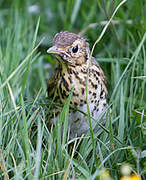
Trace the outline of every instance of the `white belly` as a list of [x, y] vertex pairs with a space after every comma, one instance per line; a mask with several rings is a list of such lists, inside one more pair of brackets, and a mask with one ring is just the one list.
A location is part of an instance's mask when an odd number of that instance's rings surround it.
[[[89, 126], [89, 121], [88, 117], [83, 114], [83, 113], [77, 111], [73, 113], [70, 113], [69, 116], [69, 122], [70, 134], [70, 138], [72, 138], [76, 136], [81, 136], [82, 134], [86, 134], [90, 127]], [[99, 117], [104, 110], [105, 112], [105, 110], [107, 106], [102, 105], [106, 103], [106, 102], [105, 98], [102, 102], [101, 100], [97, 108], [100, 110], [96, 111], [98, 110], [95, 110], [95, 104], [91, 103], [89, 104], [91, 117], [92, 117], [96, 120], [91, 119], [92, 127], [93, 128], [94, 128], [96, 124], [97, 124], [95, 120], [99, 121]], [[81, 107], [80, 106], [80, 110], [86, 113], [87, 115], [87, 106], [86, 104]], [[106, 117], [104, 115], [103, 121], [104, 121]]]

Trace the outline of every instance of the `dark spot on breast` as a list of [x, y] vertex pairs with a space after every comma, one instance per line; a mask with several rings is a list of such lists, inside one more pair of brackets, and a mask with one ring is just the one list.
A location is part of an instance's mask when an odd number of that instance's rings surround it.
[[96, 111], [97, 111], [98, 113], [99, 109], [98, 107]]
[[97, 89], [97, 85], [95, 85], [94, 88]]
[[103, 89], [100, 94], [100, 98], [103, 99], [104, 93]]
[[95, 69], [91, 69], [91, 71], [95, 76], [97, 71]]
[[75, 101], [74, 104], [76, 107], [78, 105]]
[[74, 72], [75, 76], [79, 74], [79, 72], [78, 71], [74, 71], [73, 69], [73, 74]]
[[76, 123], [80, 121], [80, 118], [77, 118], [74, 122]]
[[88, 55], [85, 55], [84, 58], [86, 62], [88, 59]]
[[64, 77], [62, 77], [63, 83], [67, 91], [69, 91], [68, 84]]
[[95, 105], [93, 111], [95, 111], [96, 110], [96, 106]]
[[70, 82], [71, 83], [72, 83], [72, 79], [70, 75], [68, 78]]
[[100, 74], [97, 70], [96, 73], [99, 77], [100, 75]]
[[72, 74], [72, 69], [68, 68], [67, 69], [68, 74]]
[[93, 92], [89, 91], [89, 95], [90, 94]]
[[86, 85], [85, 81], [84, 81], [81, 79], [79, 80], [80, 84], [81, 84], [85, 86]]
[[94, 86], [95, 86], [93, 82], [91, 82], [92, 87], [94, 88]]
[[79, 95], [77, 93], [73, 92], [73, 96], [77, 96], [78, 98]]
[[96, 74], [94, 72], [94, 76], [96, 79]]
[[93, 101], [95, 100], [91, 100], [91, 103], [95, 102]]
[[81, 72], [85, 74], [87, 74], [87, 71], [83, 69], [81, 69]]
[[84, 81], [77, 75], [80, 74], [76, 71], [73, 71], [74, 75], [75, 75], [76, 79], [78, 79], [80, 83], [81, 84], [85, 86], [86, 85], [85, 81]]
[[105, 103], [103, 103], [104, 108], [107, 104]]
[[96, 93], [94, 91], [93, 96], [96, 96]]
[[97, 101], [96, 104], [97, 107], [99, 105], [99, 101]]

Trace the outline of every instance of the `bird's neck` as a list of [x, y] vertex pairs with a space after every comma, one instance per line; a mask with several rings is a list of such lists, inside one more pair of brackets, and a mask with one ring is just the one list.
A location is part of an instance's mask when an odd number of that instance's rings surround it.
[[69, 73], [75, 71], [80, 72], [82, 69], [87, 72], [88, 64], [89, 63], [83, 63], [85, 64], [78, 65], [72, 66], [74, 65], [62, 65], [61, 67], [61, 71], [62, 73], [60, 74], [64, 74], [65, 73], [66, 74], [67, 73], [71, 74]]

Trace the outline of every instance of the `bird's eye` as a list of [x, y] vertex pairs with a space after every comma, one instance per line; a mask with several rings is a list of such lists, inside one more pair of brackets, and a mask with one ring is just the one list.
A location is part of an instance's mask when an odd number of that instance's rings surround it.
[[78, 51], [78, 45], [76, 45], [76, 46], [72, 48], [72, 52], [75, 53]]

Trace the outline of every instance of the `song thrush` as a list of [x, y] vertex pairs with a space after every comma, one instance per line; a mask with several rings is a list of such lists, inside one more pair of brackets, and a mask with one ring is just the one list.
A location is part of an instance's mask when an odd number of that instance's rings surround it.
[[[68, 32], [61, 32], [56, 34], [53, 40], [53, 46], [47, 50], [47, 53], [52, 54], [55, 56], [59, 64], [60, 65], [56, 68], [54, 76], [48, 81], [48, 94], [50, 98], [56, 97], [54, 99], [56, 103], [64, 104], [72, 88], [75, 87], [71, 98], [70, 105], [71, 105], [87, 113], [86, 92], [86, 85], [87, 71], [90, 54], [89, 45], [84, 38], [76, 34]], [[97, 120], [101, 114], [107, 107], [106, 97], [107, 91], [105, 83], [105, 77], [103, 72], [101, 68], [93, 56], [92, 56], [89, 70], [88, 93], [88, 99], [91, 115], [93, 117]], [[69, 118], [70, 137], [80, 136], [86, 133], [89, 129], [89, 120], [85, 115], [78, 111], [71, 111], [70, 109]], [[57, 115], [61, 112], [61, 108], [57, 107], [55, 110]], [[57, 117], [51, 119], [51, 123], [54, 124], [56, 123]], [[93, 126], [96, 124], [94, 120], [91, 121]]]

